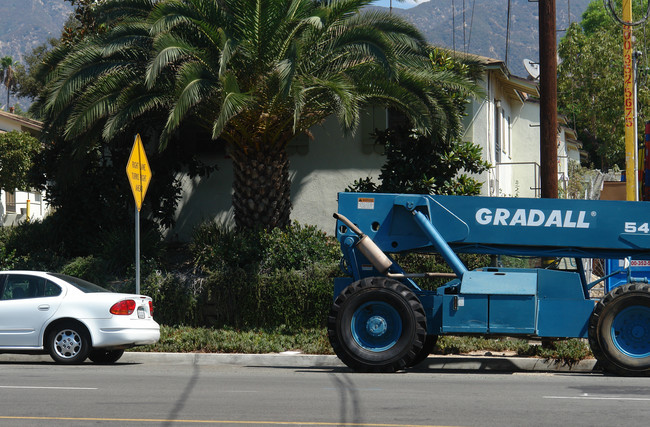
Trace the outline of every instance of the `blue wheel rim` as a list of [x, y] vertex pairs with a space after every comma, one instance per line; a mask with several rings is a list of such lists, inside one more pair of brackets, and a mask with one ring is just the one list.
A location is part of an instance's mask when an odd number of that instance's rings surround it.
[[611, 333], [612, 340], [617, 349], [626, 355], [633, 358], [644, 358], [650, 356], [650, 307], [642, 306], [631, 306], [626, 308], [617, 314], [612, 322]]
[[402, 320], [400, 314], [394, 307], [387, 303], [379, 301], [373, 301], [365, 303], [357, 308], [352, 317], [351, 326], [352, 335], [356, 343], [361, 347], [369, 351], [375, 352], [379, 352], [387, 350], [394, 346], [398, 341], [402, 333]]

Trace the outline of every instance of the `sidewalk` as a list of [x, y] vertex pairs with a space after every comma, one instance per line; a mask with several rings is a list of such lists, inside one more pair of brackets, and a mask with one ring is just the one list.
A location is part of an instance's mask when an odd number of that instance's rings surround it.
[[[216, 365], [225, 365], [277, 367], [348, 369], [335, 355], [309, 355], [292, 352], [288, 352], [276, 354], [239, 354], [217, 353], [167, 353], [127, 352], [117, 363]], [[596, 361], [592, 359], [584, 360], [574, 364], [570, 365], [554, 360], [508, 356], [483, 356], [431, 355], [424, 361], [410, 370], [419, 372], [428, 371], [516, 372], [594, 372]], [[48, 355], [26, 355], [0, 354], [0, 364], [5, 362], [24, 363], [54, 363]]]

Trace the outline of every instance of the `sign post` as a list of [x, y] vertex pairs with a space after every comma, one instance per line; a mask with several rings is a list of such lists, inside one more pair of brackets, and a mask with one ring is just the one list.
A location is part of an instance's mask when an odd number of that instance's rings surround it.
[[139, 134], [137, 134], [126, 167], [126, 173], [130, 183], [135, 202], [136, 211], [135, 212], [135, 242], [136, 286], [135, 294], [140, 294], [140, 245], [139, 214], [151, 177], [151, 172], [143, 145]]

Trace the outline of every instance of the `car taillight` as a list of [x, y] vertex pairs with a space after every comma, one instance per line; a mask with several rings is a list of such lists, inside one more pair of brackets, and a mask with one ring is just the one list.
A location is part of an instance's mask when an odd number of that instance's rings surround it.
[[136, 304], [134, 300], [124, 300], [114, 304], [110, 309], [110, 313], [116, 315], [129, 315], [133, 313], [136, 307]]
[[154, 312], [153, 308], [153, 304], [152, 301], [149, 301], [148, 304], [149, 304], [150, 316], [154, 317], [153, 316], [153, 312]]

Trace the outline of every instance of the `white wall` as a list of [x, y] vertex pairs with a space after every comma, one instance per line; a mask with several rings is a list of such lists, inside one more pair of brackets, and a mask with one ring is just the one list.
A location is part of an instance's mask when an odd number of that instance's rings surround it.
[[[22, 221], [21, 210], [26, 212], [28, 199], [30, 202], [30, 219], [42, 219], [48, 212], [48, 207], [45, 203], [41, 194], [31, 192], [15, 191], [16, 215], [12, 215], [11, 222], [16, 218], [12, 217], [20, 217]], [[41, 124], [39, 122], [21, 117], [4, 111], [0, 111], [0, 132], [22, 131], [27, 132], [36, 137], [40, 131]], [[6, 198], [5, 189], [0, 189], [0, 226], [5, 222], [7, 213], [5, 204]]]
[[[481, 99], [473, 101], [467, 111], [469, 116], [465, 121], [465, 131], [462, 139], [471, 141], [481, 147], [484, 159], [493, 166], [487, 171], [474, 177], [483, 183], [481, 196], [536, 197], [535, 188], [538, 187], [539, 167], [539, 106], [537, 102], [531, 101], [521, 102], [521, 100], [512, 96], [512, 91], [505, 91], [495, 76], [500, 70], [491, 70], [481, 83], [485, 96]], [[497, 113], [499, 122], [500, 148], [500, 160], [497, 156], [495, 147], [497, 128]]]
[[[293, 208], [291, 218], [305, 225], [315, 225], [329, 233], [333, 233], [335, 222], [331, 215], [337, 211], [337, 193], [343, 190], [355, 180], [369, 176], [377, 177], [384, 159], [379, 148], [374, 146], [368, 134], [375, 128], [385, 128], [385, 113], [383, 109], [377, 109], [373, 112], [368, 110], [356, 135], [345, 137], [341, 134], [340, 127], [335, 117], [328, 119], [323, 125], [312, 128], [313, 140], [302, 139], [289, 147], [289, 153], [292, 201]], [[233, 223], [233, 214], [231, 204], [233, 173], [231, 162], [224, 153], [203, 160], [208, 163], [217, 165], [219, 169], [206, 179], [185, 177], [183, 181], [183, 191], [176, 216], [176, 227], [168, 234], [169, 238], [185, 241], [190, 240], [195, 225], [208, 220], [229, 223]]]
[[529, 100], [519, 106], [517, 113], [513, 115], [512, 131], [513, 147], [512, 165], [506, 166], [510, 168], [518, 189], [517, 195], [520, 197], [539, 197], [540, 193], [539, 187], [540, 187], [539, 177], [540, 171], [539, 167], [540, 163], [540, 133], [539, 102]]

